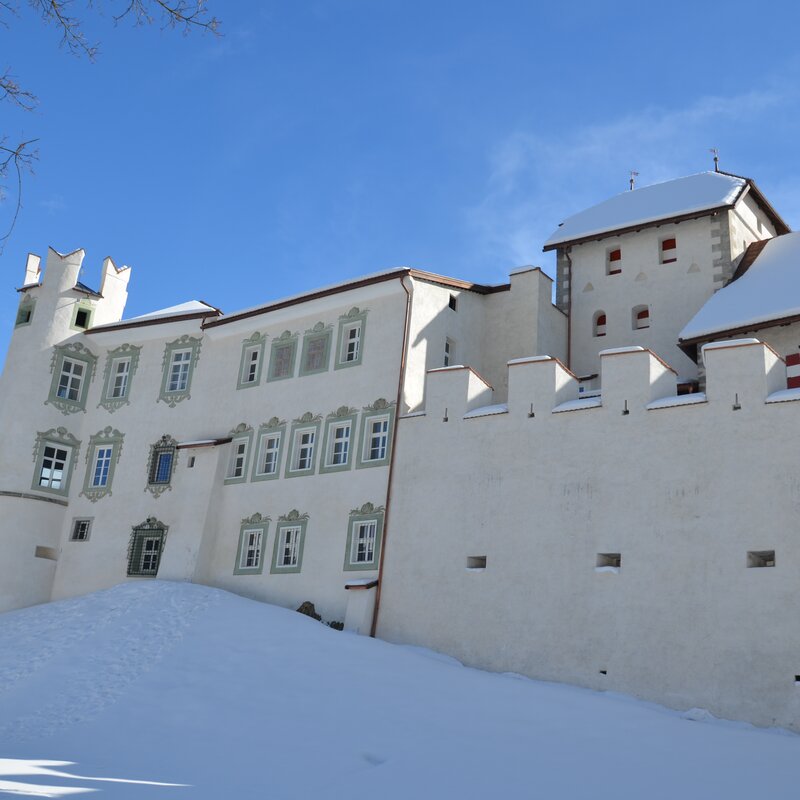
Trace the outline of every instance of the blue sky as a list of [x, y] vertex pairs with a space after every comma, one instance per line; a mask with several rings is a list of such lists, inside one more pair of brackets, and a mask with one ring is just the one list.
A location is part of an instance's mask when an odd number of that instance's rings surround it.
[[767, 13], [751, 2], [701, 3], [485, 2], [208, 0], [212, 12], [222, 20], [222, 38], [113, 24], [110, 17], [85, 12], [86, 32], [102, 49], [94, 64], [60, 49], [58, 32], [41, 24], [25, 5], [0, 33], [0, 68], [8, 66], [42, 102], [32, 115], [0, 103], [0, 130], [9, 138], [40, 137], [36, 174], [25, 178], [24, 211], [0, 261], [4, 276], [0, 293], [0, 350], [6, 347], [27, 251], [87, 249], [83, 279], [96, 287], [103, 256], [133, 267], [126, 317], [197, 298], [231, 311], [298, 291], [402, 264], [482, 282], [503, 282], [512, 268], [531, 262], [552, 270], [553, 254], [541, 254], [542, 242], [564, 217], [627, 188], [628, 170], [637, 169], [641, 185], [711, 168], [710, 146], [719, 147], [722, 168], [753, 177], [793, 228], [800, 226], [800, 162], [795, 151], [800, 125], [800, 61], [797, 4], [771, 3]]

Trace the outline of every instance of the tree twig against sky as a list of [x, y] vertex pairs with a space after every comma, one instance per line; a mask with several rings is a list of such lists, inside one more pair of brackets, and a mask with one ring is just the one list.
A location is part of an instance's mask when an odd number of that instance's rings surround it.
[[[179, 28], [186, 34], [196, 29], [219, 35], [220, 21], [209, 13], [206, 0], [110, 0], [109, 4], [120, 11], [111, 15], [116, 24], [129, 18], [137, 25], [150, 25], [159, 19], [165, 28]], [[94, 61], [99, 54], [99, 43], [90, 41], [83, 30], [81, 17], [74, 14], [74, 0], [27, 0], [27, 5], [41, 17], [42, 21], [57, 28], [61, 34], [61, 45], [72, 54]], [[22, 176], [24, 172], [32, 172], [33, 164], [38, 157], [38, 152], [33, 146], [37, 139], [21, 141], [14, 145], [8, 145], [8, 136], [0, 133], [0, 204], [6, 199], [4, 182], [11, 177], [15, 185], [16, 201], [9, 223], [0, 237], [0, 255], [14, 228], [22, 207]], [[34, 93], [22, 87], [10, 67], [4, 66], [0, 74], [0, 102], [4, 101], [24, 111], [31, 111], [38, 105], [38, 99]], [[0, 0], [0, 34], [11, 26], [13, 20], [19, 13], [19, 5], [9, 0]]]

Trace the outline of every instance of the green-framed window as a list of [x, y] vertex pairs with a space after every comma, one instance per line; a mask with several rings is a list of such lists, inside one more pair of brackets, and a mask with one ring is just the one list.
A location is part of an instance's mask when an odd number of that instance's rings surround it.
[[339, 318], [336, 356], [334, 362], [334, 369], [340, 369], [360, 365], [362, 361], [365, 335], [367, 311], [354, 307], [346, 314]]
[[361, 508], [352, 510], [349, 517], [344, 565], [344, 571], [369, 570], [377, 570], [379, 563], [384, 521], [384, 509], [381, 505], [377, 507], [370, 503], [365, 503]]
[[364, 408], [361, 419], [359, 445], [356, 468], [387, 466], [390, 460], [392, 440], [395, 417], [395, 403], [381, 398]]
[[91, 327], [95, 309], [95, 305], [93, 301], [84, 299], [79, 301], [74, 305], [71, 318], [70, 328], [74, 330], [81, 331], [86, 330]]
[[265, 350], [266, 336], [256, 332], [243, 341], [237, 384], [237, 389], [251, 388], [260, 385]]
[[299, 375], [304, 376], [328, 371], [330, 359], [330, 350], [332, 335], [332, 326], [325, 326], [323, 322], [318, 322], [313, 328], [305, 332], [303, 343]]
[[338, 409], [327, 417], [325, 425], [324, 438], [319, 467], [320, 474], [347, 470], [352, 469], [353, 455], [357, 433], [356, 423], [357, 417], [356, 409], [343, 406]]
[[319, 446], [319, 440], [321, 417], [310, 412], [306, 412], [303, 416], [293, 421], [290, 436], [288, 456], [286, 462], [285, 477], [291, 477], [314, 474]]
[[68, 496], [71, 478], [81, 442], [62, 426], [37, 433], [34, 455], [35, 468], [32, 483], [32, 489], [62, 496]]
[[15, 327], [21, 327], [30, 324], [32, 321], [36, 303], [36, 298], [26, 294], [22, 298], [18, 307], [15, 323]]
[[286, 423], [278, 418], [273, 416], [268, 422], [260, 425], [257, 433], [256, 448], [252, 476], [252, 481], [268, 480], [280, 477], [281, 463], [286, 435]]
[[159, 497], [164, 492], [172, 489], [172, 481], [178, 453], [176, 440], [166, 433], [155, 444], [151, 444], [147, 467], [147, 482], [145, 490], [151, 492], [155, 497]]
[[184, 335], [179, 338], [166, 344], [163, 360], [163, 372], [160, 392], [158, 400], [166, 402], [169, 407], [173, 407], [182, 400], [190, 398], [191, 385], [194, 370], [198, 361], [201, 342], [201, 338]]
[[124, 344], [119, 347], [109, 351], [107, 355], [104, 370], [104, 377], [102, 394], [98, 407], [103, 407], [112, 413], [119, 408], [130, 403], [129, 399], [133, 377], [138, 366], [141, 347], [128, 344]]
[[297, 335], [286, 330], [278, 338], [273, 339], [270, 350], [270, 362], [266, 381], [273, 381], [286, 379], [294, 377], [297, 346]]
[[242, 422], [229, 433], [232, 438], [230, 445], [229, 460], [224, 483], [228, 484], [241, 483], [247, 481], [253, 433], [253, 428]]
[[272, 574], [289, 573], [297, 573], [301, 572], [307, 524], [308, 520], [308, 514], [302, 514], [295, 509], [284, 516], [279, 517], [276, 529], [272, 560], [270, 571]]
[[133, 527], [128, 550], [127, 575], [137, 577], [156, 577], [158, 572], [168, 530], [168, 527], [154, 517], [150, 517], [145, 522]]
[[263, 516], [258, 512], [248, 518], [242, 519], [239, 540], [234, 568], [233, 575], [262, 574], [267, 543], [268, 529], [270, 518]]
[[87, 466], [83, 489], [81, 493], [93, 502], [106, 495], [111, 495], [115, 467], [120, 457], [124, 439], [124, 435], [119, 431], [108, 426], [90, 437], [86, 455]]
[[89, 387], [94, 375], [97, 357], [81, 343], [71, 343], [66, 345], [55, 346], [51, 362], [52, 379], [48, 398], [45, 402], [55, 406], [65, 415], [85, 410]]

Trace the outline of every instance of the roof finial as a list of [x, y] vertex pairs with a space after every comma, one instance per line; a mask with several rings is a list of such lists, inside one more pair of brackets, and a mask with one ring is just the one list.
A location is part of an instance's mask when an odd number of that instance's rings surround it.
[[713, 153], [714, 169], [715, 172], [719, 172], [719, 152], [717, 148], [711, 148], [709, 152]]
[[636, 171], [632, 170], [630, 172], [629, 185], [631, 192], [635, 187], [635, 179], [640, 174]]

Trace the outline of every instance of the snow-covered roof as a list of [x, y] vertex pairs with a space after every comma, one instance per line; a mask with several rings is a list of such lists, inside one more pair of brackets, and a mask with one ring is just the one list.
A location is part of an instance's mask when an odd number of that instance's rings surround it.
[[561, 244], [636, 226], [722, 207], [734, 205], [746, 183], [746, 179], [722, 173], [704, 172], [622, 193], [568, 218], [559, 227], [545, 242], [544, 250], [552, 249]]
[[697, 339], [733, 330], [756, 328], [787, 317], [800, 316], [800, 233], [789, 233], [769, 240], [746, 272], [740, 277], [713, 295], [681, 331], [679, 338], [684, 341]]
[[202, 301], [193, 300], [187, 302], [124, 320], [125, 323], [135, 322], [145, 320], [159, 318], [165, 318], [207, 311], [218, 311], [214, 307]]

